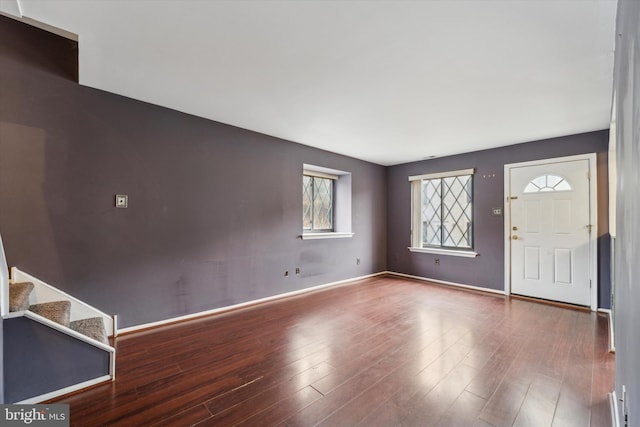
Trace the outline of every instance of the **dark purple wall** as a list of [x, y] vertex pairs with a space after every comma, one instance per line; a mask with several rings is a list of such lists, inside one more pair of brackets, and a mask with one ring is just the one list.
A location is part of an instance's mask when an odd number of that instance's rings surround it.
[[[492, 207], [504, 207], [504, 164], [594, 152], [598, 153], [598, 231], [600, 236], [598, 241], [599, 253], [599, 307], [610, 308], [610, 239], [608, 233], [608, 208], [607, 165], [608, 131], [599, 131], [584, 134], [569, 136], [452, 156], [388, 167], [387, 194], [388, 270], [429, 278], [500, 290], [504, 290], [504, 216], [492, 216]], [[462, 169], [476, 168], [474, 180], [474, 248], [480, 255], [475, 258], [470, 258], [410, 252], [411, 202], [409, 176]], [[440, 258], [440, 266], [435, 265], [435, 258]]]
[[640, 49], [640, 3], [636, 0], [619, 0], [617, 14], [614, 85], [617, 96], [617, 103], [614, 107], [617, 113], [617, 136], [616, 141], [617, 161], [617, 200], [616, 215], [614, 307], [615, 322], [616, 372], [616, 383], [615, 387], [618, 399], [623, 397], [622, 388], [626, 387], [626, 403], [617, 402], [621, 420], [628, 416], [628, 426], [640, 426], [640, 288], [639, 284], [640, 272]]
[[[61, 54], [73, 62], [75, 53], [68, 41], [0, 16], [0, 227], [9, 264], [21, 268], [109, 313], [118, 314], [121, 328], [229, 305], [386, 270], [386, 175], [383, 167], [77, 85], [71, 72], [59, 66]], [[302, 241], [302, 168], [305, 163], [351, 172], [353, 238], [309, 241]], [[114, 194], [129, 194], [129, 209], [115, 209]]]
[[60, 389], [109, 374], [109, 353], [63, 333], [25, 317], [18, 317], [4, 320], [4, 336], [12, 344], [4, 348], [5, 394], [7, 402], [12, 403]]

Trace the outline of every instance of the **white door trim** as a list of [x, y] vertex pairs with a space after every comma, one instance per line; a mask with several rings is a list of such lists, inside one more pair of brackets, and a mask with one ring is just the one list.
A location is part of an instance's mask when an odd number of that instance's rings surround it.
[[590, 221], [593, 226], [590, 238], [590, 262], [591, 302], [590, 307], [592, 311], [596, 311], [598, 307], [598, 287], [597, 264], [597, 242], [598, 230], [597, 226], [598, 222], [597, 215], [597, 158], [596, 153], [585, 154], [507, 164], [504, 165], [504, 195], [505, 199], [504, 212], [504, 266], [505, 270], [504, 277], [504, 283], [505, 295], [511, 295], [511, 252], [510, 248], [511, 242], [510, 236], [511, 220], [510, 201], [508, 197], [510, 194], [510, 172], [512, 168], [530, 166], [579, 160], [588, 160], [590, 176], [589, 191]]

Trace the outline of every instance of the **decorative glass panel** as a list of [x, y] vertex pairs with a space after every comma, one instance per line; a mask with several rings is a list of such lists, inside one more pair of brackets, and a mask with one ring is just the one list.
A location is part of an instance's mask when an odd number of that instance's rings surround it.
[[304, 175], [303, 178], [303, 230], [310, 230], [312, 227], [312, 203], [313, 197], [312, 184], [313, 178], [309, 176]]
[[541, 176], [535, 178], [528, 183], [524, 190], [524, 193], [546, 192], [561, 191], [571, 191], [572, 188], [568, 181], [560, 176], [548, 174]]
[[431, 180], [426, 180], [422, 182], [422, 235], [423, 246], [430, 245], [441, 245], [441, 190], [440, 179], [433, 179]]
[[330, 179], [314, 177], [314, 187], [315, 191], [314, 198], [313, 221], [313, 229], [328, 230], [332, 229], [333, 213], [333, 181]]
[[451, 177], [422, 180], [422, 241], [423, 247], [434, 246], [461, 248], [472, 248], [472, 175], [467, 175]]
[[333, 231], [333, 219], [334, 215], [333, 198], [334, 180], [315, 176], [303, 175], [303, 229], [313, 231]]

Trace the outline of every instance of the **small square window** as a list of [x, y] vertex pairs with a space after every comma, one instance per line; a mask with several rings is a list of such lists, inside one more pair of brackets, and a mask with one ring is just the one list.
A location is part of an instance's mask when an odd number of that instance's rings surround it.
[[304, 164], [302, 178], [302, 233], [300, 237], [304, 240], [342, 238], [348, 238], [354, 235], [351, 229], [351, 173], [319, 166]]

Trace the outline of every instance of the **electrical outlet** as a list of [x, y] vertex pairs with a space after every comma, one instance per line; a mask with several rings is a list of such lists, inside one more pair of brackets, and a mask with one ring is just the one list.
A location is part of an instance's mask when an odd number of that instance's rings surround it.
[[289, 275], [289, 271], [285, 271], [284, 274], [285, 277], [288, 277]]
[[301, 270], [299, 269], [301, 268], [296, 268], [295, 273], [296, 271], [296, 275], [299, 275]]
[[360, 258], [356, 258], [356, 264], [359, 265], [360, 265], [361, 261]]
[[440, 264], [440, 259], [438, 258], [437, 257], [434, 261], [435, 265], [439, 266]]

